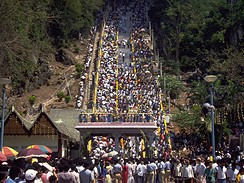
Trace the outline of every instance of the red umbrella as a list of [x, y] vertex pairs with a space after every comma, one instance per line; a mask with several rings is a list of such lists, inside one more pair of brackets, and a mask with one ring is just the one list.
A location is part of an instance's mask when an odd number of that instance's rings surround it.
[[5, 156], [10, 157], [16, 156], [18, 153], [17, 151], [10, 147], [5, 146], [2, 148], [2, 152]]
[[52, 150], [46, 146], [44, 145], [30, 145], [32, 146], [28, 146], [27, 149], [31, 148], [38, 149], [42, 150], [43, 152], [51, 154], [52, 152]]
[[6, 161], [7, 161], [7, 157], [1, 152], [0, 153], [0, 160], [1, 162]]
[[20, 151], [17, 155], [17, 158], [15, 159], [23, 158], [27, 158], [38, 157], [42, 157], [46, 158], [48, 155], [44, 152], [39, 149], [31, 148], [26, 148], [28, 149], [24, 149]]

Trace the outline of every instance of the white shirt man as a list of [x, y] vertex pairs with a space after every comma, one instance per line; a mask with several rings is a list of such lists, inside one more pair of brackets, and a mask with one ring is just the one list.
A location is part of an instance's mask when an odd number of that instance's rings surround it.
[[196, 171], [197, 178], [200, 182], [202, 180], [206, 167], [205, 165], [199, 157], [197, 160]]
[[143, 177], [146, 173], [147, 172], [147, 168], [143, 161], [141, 161], [141, 163], [137, 165], [136, 171], [138, 176], [141, 177]]
[[182, 165], [180, 162], [180, 160], [176, 160], [176, 164], [175, 162], [173, 173], [174, 171], [174, 177], [176, 178], [180, 178], [181, 177], [181, 173]]
[[190, 161], [188, 160], [187, 159], [184, 166], [183, 164], [182, 171], [182, 178], [186, 180], [191, 179], [194, 177], [194, 172], [192, 166], [190, 165]]
[[163, 160], [161, 160], [158, 164], [158, 177], [159, 183], [163, 183], [165, 178], [165, 164]]
[[220, 160], [219, 165], [217, 169], [217, 179], [220, 181], [226, 180], [227, 176], [227, 169], [224, 165], [224, 162]]
[[236, 167], [236, 163], [232, 163], [232, 164], [227, 170], [227, 177], [229, 180], [229, 182], [236, 182], [236, 178], [239, 172], [239, 171]]

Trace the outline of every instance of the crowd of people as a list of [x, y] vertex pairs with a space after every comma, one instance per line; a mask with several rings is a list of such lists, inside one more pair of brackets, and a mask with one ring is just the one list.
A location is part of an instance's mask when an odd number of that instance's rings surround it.
[[[152, 61], [153, 53], [150, 47], [151, 42], [148, 27], [147, 13], [148, 11], [147, 1], [142, 1], [138, 2], [125, 2], [115, 8], [108, 13], [102, 34], [98, 62], [98, 66], [96, 75], [98, 80], [95, 87], [97, 88], [96, 97], [94, 103], [96, 111], [107, 114], [108, 116], [100, 115], [96, 117], [95, 114], [83, 115], [85, 117], [80, 121], [95, 121], [101, 116], [102, 121], [112, 122], [113, 121], [127, 121], [132, 122], [136, 121], [143, 122], [151, 122], [154, 120], [152, 116], [161, 111], [159, 101], [159, 93], [157, 83], [157, 79], [154, 73]], [[85, 92], [86, 81], [89, 73], [85, 72], [81, 77], [81, 80], [79, 84], [79, 93], [76, 97], [77, 101], [76, 108], [81, 108], [83, 103]], [[85, 64], [87, 71], [90, 66], [91, 59], [93, 51], [93, 44], [90, 43], [88, 47], [88, 53], [85, 60]], [[119, 51], [119, 47], [130, 49], [129, 54], [125, 51]], [[118, 34], [122, 33], [126, 35], [120, 41]], [[129, 61], [125, 62], [125, 58], [129, 58]], [[95, 33], [93, 30], [92, 35], [93, 38]], [[132, 115], [127, 113], [133, 113]]]
[[93, 49], [94, 41], [96, 32], [96, 28], [95, 26], [91, 29], [90, 36], [90, 41], [87, 47], [87, 55], [85, 56], [84, 63], [84, 67], [85, 67], [84, 72], [80, 77], [79, 88], [79, 93], [75, 96], [76, 100], [76, 108], [81, 109], [82, 107], [83, 101], [84, 103], [85, 91], [86, 85], [88, 84], [87, 81], [89, 72], [89, 68], [91, 64], [92, 59]]
[[97, 94], [97, 98], [96, 105], [97, 109], [103, 110], [104, 112], [109, 113], [113, 113], [114, 110], [116, 105], [116, 91], [117, 59], [118, 55], [117, 42], [117, 31], [114, 25], [113, 26], [114, 22], [111, 16], [108, 16], [106, 25], [104, 29], [104, 34], [102, 38], [101, 53], [100, 64], [100, 68], [98, 68], [99, 76]]
[[207, 156], [201, 155], [194, 158], [173, 156], [162, 156], [158, 158], [122, 158], [119, 156], [98, 159], [94, 158], [79, 158], [74, 160], [62, 158], [61, 159], [47, 160], [42, 158], [16, 159], [12, 161], [1, 162], [0, 169], [0, 182], [13, 183], [18, 182], [22, 183], [26, 182], [33, 183], [53, 183], [57, 182], [62, 183], [115, 183], [152, 183], [187, 182], [191, 183], [195, 182], [210, 183], [218, 182], [243, 183], [244, 181], [244, 162], [243, 155], [240, 160], [233, 158], [219, 157], [216, 161]]
[[147, 6], [145, 6], [145, 2], [143, 1], [136, 3], [132, 3], [124, 9], [127, 10], [123, 13], [125, 17], [127, 11], [131, 15], [130, 20], [130, 39], [131, 57], [131, 61], [129, 64], [123, 62], [119, 67], [118, 77], [119, 85], [118, 96], [119, 102], [119, 106], [118, 108], [119, 112], [127, 113], [130, 110], [136, 110], [140, 113], [151, 113], [159, 108], [157, 87], [155, 78], [153, 74], [153, 70], [149, 67], [151, 60], [152, 52], [150, 49], [150, 38], [149, 33], [145, 30], [148, 30], [148, 27], [146, 19]]

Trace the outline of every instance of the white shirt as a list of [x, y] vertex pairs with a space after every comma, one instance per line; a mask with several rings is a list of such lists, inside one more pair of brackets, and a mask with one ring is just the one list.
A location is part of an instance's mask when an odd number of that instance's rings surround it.
[[240, 183], [244, 183], [244, 175], [241, 175], [240, 178]]
[[199, 177], [203, 176], [206, 168], [206, 166], [202, 163], [198, 164], [196, 166], [196, 172], [198, 176]]
[[237, 176], [239, 172], [239, 170], [235, 169], [232, 177], [232, 180], [236, 181]]
[[185, 178], [193, 178], [194, 176], [194, 174], [193, 169], [191, 165], [187, 165], [189, 166], [183, 166], [182, 171], [182, 177]]
[[146, 174], [147, 170], [147, 169], [146, 165], [142, 164], [138, 164], [137, 168], [136, 169], [138, 176], [142, 176]]
[[182, 166], [180, 162], [179, 164], [175, 164], [174, 169], [174, 176], [179, 177], [181, 177], [181, 170]]
[[227, 168], [224, 166], [222, 167], [218, 167], [217, 172], [217, 179], [226, 179]]
[[162, 160], [159, 164], [158, 162], [158, 169], [161, 170], [165, 171], [165, 164]]

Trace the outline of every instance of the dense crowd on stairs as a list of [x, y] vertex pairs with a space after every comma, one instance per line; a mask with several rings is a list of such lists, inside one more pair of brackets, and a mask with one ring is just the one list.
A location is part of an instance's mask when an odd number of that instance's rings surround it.
[[132, 60], [130, 64], [126, 63], [122, 63], [119, 67], [119, 72], [118, 76], [119, 82], [119, 89], [118, 93], [119, 97], [119, 112], [125, 113], [131, 110], [135, 110], [139, 113], [156, 113], [159, 108], [158, 97], [158, 91], [156, 81], [151, 63], [151, 61], [153, 54], [150, 48], [150, 37], [148, 32], [148, 28], [147, 21], [145, 21], [146, 13], [146, 7], [139, 3], [132, 3], [130, 7], [128, 7], [129, 11], [133, 12], [131, 18], [130, 16], [131, 28], [130, 45], [132, 53], [131, 54], [131, 58]]
[[89, 43], [87, 47], [87, 55], [85, 56], [84, 63], [85, 70], [80, 77], [79, 88], [79, 93], [75, 96], [76, 100], [76, 108], [80, 109], [81, 108], [84, 101], [85, 93], [85, 88], [86, 88], [88, 83], [88, 79], [89, 71], [92, 59], [93, 50], [94, 42], [96, 32], [96, 28], [95, 26], [91, 29], [90, 34], [90, 39]]
[[[152, 51], [150, 48], [150, 36], [148, 28], [148, 21], [146, 21], [146, 17], [147, 7], [144, 7], [143, 2], [133, 3], [129, 6], [119, 6], [108, 14], [106, 25], [104, 29], [104, 34], [102, 38], [102, 45], [101, 49], [102, 51], [100, 61], [100, 67], [98, 71], [99, 75], [97, 93], [96, 107], [97, 111], [101, 111], [108, 114], [115, 114], [119, 117], [115, 119], [121, 121], [126, 119], [117, 119], [120, 118], [126, 118], [119, 114], [126, 114], [131, 111], [136, 111], [137, 114], [142, 114], [137, 116], [137, 121], [152, 121], [150, 114], [160, 113], [159, 94], [157, 83], [153, 68], [153, 64], [151, 62], [153, 55]], [[123, 55], [123, 53], [119, 53], [118, 44], [122, 47], [129, 47], [131, 51], [130, 56], [130, 62], [125, 62]], [[121, 40], [118, 39], [118, 33], [127, 33], [130, 32], [130, 36], [128, 40], [124, 38]], [[127, 29], [128, 18], [125, 13], [130, 11], [133, 16], [129, 17], [131, 26]]]
[[104, 30], [104, 35], [102, 39], [102, 46], [101, 50], [102, 50], [100, 65], [98, 84], [97, 99], [96, 104], [97, 104], [96, 108], [104, 110], [105, 113], [110, 113], [114, 112], [114, 111], [116, 104], [116, 78], [117, 72], [116, 74], [117, 66], [117, 57], [118, 53], [117, 44], [117, 36], [116, 27], [112, 24], [114, 24], [112, 17], [113, 16], [108, 16], [107, 23]]

